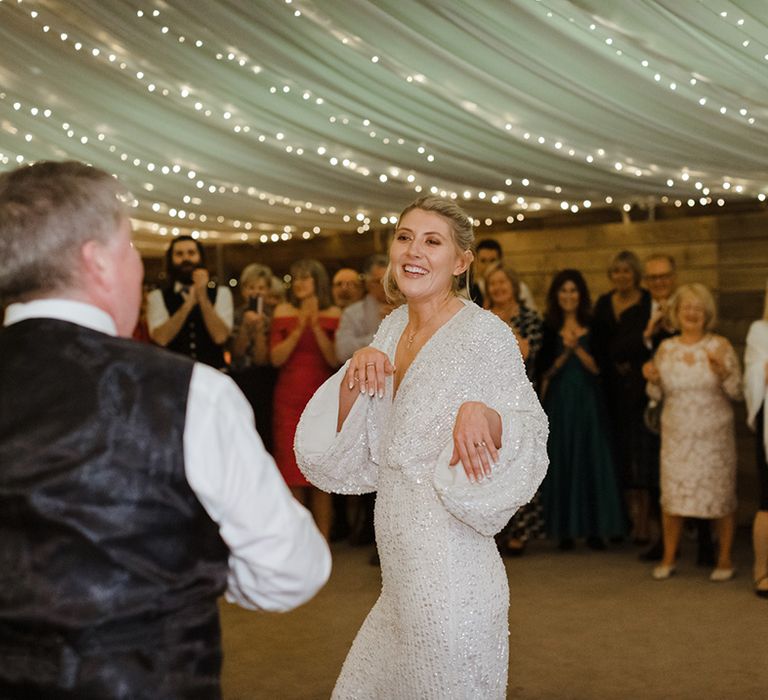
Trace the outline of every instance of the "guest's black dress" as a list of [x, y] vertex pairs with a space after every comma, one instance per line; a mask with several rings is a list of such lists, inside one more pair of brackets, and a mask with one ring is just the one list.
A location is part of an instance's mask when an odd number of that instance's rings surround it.
[[652, 354], [643, 342], [643, 333], [651, 313], [651, 296], [647, 290], [642, 290], [640, 302], [625, 310], [617, 319], [614, 314], [610, 293], [601, 296], [595, 306], [593, 324], [594, 355], [600, 369], [607, 404], [614, 457], [619, 479], [624, 489], [651, 489], [654, 484], [654, 471], [646, 455], [647, 443], [643, 414], [647, 403], [642, 367]]
[[[243, 357], [233, 357], [230, 368], [229, 373], [250, 403], [254, 413], [255, 426], [267, 451], [273, 455], [273, 424], [272, 415], [274, 390], [277, 378], [277, 369], [270, 364], [260, 365], [255, 364], [251, 358], [252, 349], [249, 347]], [[236, 309], [234, 316], [234, 325], [231, 337], [236, 338], [247, 306]]]

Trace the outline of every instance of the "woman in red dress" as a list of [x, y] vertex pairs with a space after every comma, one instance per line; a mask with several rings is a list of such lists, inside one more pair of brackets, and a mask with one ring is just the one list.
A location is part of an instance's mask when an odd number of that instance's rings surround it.
[[331, 495], [311, 486], [298, 469], [293, 449], [295, 430], [304, 408], [315, 392], [338, 367], [334, 347], [334, 336], [339, 323], [340, 309], [332, 305], [328, 274], [320, 262], [307, 259], [294, 263], [290, 269], [291, 285], [288, 291], [288, 302], [280, 304], [275, 309], [270, 338], [271, 362], [279, 371], [274, 394], [273, 423], [275, 460], [287, 484], [296, 498], [310, 509], [322, 534], [328, 539], [332, 520], [332, 506]]

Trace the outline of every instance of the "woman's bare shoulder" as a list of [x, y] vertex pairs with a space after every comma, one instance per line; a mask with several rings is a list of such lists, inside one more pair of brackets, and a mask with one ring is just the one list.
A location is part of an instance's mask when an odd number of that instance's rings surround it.
[[282, 302], [276, 306], [273, 317], [278, 318], [294, 317], [298, 315], [298, 310], [291, 304], [286, 302]]

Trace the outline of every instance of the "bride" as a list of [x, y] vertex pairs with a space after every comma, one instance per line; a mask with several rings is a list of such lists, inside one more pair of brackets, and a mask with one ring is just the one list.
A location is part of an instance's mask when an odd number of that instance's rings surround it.
[[450, 200], [424, 196], [405, 209], [400, 216], [390, 251], [390, 264], [383, 282], [391, 300], [405, 303], [384, 319], [370, 347], [360, 350], [320, 388], [306, 408], [297, 429], [295, 448], [299, 465], [308, 479], [322, 490], [349, 494], [376, 491], [375, 528], [381, 563], [382, 593], [357, 635], [334, 690], [333, 699], [505, 698], [508, 664], [508, 588], [506, 574], [493, 537], [534, 494], [547, 469], [547, 420], [528, 380], [512, 330], [498, 318], [457, 295], [457, 279], [472, 263], [472, 221]]

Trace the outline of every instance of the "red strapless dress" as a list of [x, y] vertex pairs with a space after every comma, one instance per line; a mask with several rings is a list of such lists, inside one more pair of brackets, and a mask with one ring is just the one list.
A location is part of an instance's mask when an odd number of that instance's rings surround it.
[[[327, 364], [317, 343], [312, 329], [307, 325], [292, 354], [280, 368], [274, 392], [273, 415], [274, 458], [288, 486], [305, 486], [309, 485], [297, 466], [293, 449], [296, 426], [306, 405], [315, 392], [335, 370]], [[270, 342], [271, 348], [283, 341], [296, 327], [299, 320], [295, 317], [279, 317], [272, 320]], [[332, 342], [339, 323], [339, 317], [319, 317], [319, 323]]]

